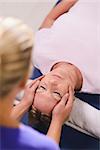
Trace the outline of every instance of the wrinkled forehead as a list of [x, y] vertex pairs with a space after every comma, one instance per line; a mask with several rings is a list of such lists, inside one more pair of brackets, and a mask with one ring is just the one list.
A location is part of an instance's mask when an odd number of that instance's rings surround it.
[[58, 87], [58, 85], [65, 86], [67, 80], [63, 79], [59, 79], [58, 77], [53, 76], [53, 74], [51, 72], [47, 74], [41, 79], [40, 84], [43, 83], [49, 84], [47, 83], [51, 82], [55, 83]]
[[[59, 83], [59, 81], [57, 84], [57, 82], [52, 85], [47, 81], [50, 81], [50, 79], [46, 78], [44, 78], [40, 81], [39, 86], [39, 87], [42, 86], [46, 88], [47, 91], [49, 89], [51, 93], [56, 91], [56, 92], [60, 93], [61, 96], [63, 96], [67, 93], [65, 92], [68, 92], [68, 84], [63, 81], [64, 82]], [[43, 94], [44, 92], [43, 96], [42, 96], [42, 92], [38, 93], [37, 91], [36, 94], [37, 96], [38, 94], [38, 99], [41, 99], [41, 95], [42, 97], [43, 98], [46, 100], [48, 100], [49, 99], [50, 100], [47, 95], [45, 95], [45, 90], [42, 91], [44, 91]]]

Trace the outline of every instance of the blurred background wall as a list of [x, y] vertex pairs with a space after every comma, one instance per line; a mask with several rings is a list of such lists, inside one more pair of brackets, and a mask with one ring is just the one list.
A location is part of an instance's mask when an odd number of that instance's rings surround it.
[[1, 18], [3, 16], [10, 16], [17, 17], [21, 19], [28, 24], [33, 28], [33, 31], [36, 31], [47, 14], [57, 1], [58, 0], [0, 0], [0, 14]]

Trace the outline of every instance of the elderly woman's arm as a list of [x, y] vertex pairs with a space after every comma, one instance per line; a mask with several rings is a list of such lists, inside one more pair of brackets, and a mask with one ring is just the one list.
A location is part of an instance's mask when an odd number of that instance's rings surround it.
[[43, 28], [50, 28], [55, 20], [61, 15], [65, 13], [66, 12], [68, 12], [71, 7], [78, 1], [76, 0], [62, 0], [61, 2], [52, 9], [43, 22], [40, 28], [40, 29]]

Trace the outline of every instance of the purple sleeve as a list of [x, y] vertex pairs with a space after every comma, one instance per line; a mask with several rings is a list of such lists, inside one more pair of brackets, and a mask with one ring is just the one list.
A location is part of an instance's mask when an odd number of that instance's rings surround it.
[[22, 125], [22, 127], [25, 131], [23, 132], [26, 133], [26, 136], [25, 135], [24, 133], [24, 138], [25, 140], [25, 136], [27, 139], [25, 141], [29, 140], [28, 141], [28, 143], [32, 144], [34, 148], [35, 146], [36, 148], [36, 150], [60, 150], [59, 146], [54, 140], [47, 136], [38, 132], [35, 130], [29, 127]]
[[48, 137], [27, 126], [21, 124], [19, 128], [14, 128], [0, 127], [0, 135], [2, 138], [2, 142], [0, 142], [0, 150], [8, 149], [11, 150], [17, 149], [20, 150], [59, 150], [59, 146], [54, 142], [56, 141], [54, 141]]

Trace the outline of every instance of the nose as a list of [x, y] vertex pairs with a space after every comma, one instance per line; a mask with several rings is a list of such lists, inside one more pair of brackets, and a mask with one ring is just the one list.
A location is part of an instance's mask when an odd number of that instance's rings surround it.
[[50, 90], [48, 90], [44, 93], [49, 97], [53, 96], [52, 95]]
[[50, 90], [49, 89], [45, 91], [41, 93], [40, 92], [42, 99], [44, 97], [46, 100], [51, 101], [52, 99], [52, 94]]

